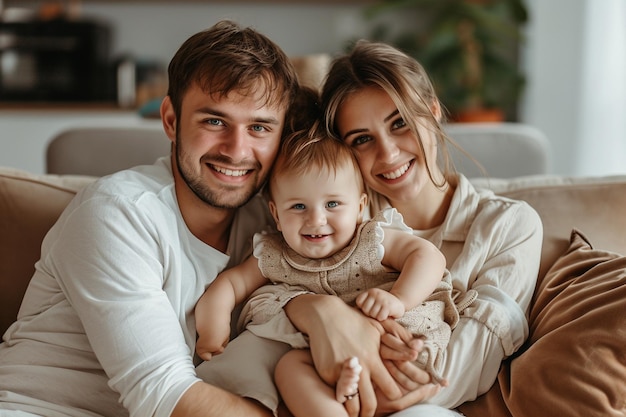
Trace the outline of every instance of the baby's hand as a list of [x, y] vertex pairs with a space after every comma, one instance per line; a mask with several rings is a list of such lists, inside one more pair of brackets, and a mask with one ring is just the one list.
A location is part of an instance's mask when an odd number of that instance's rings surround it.
[[[196, 352], [205, 361], [211, 360], [213, 356], [217, 355], [223, 352], [229, 341], [230, 333], [230, 325], [225, 327], [221, 326], [213, 326], [208, 332], [200, 333], [196, 345]], [[217, 327], [224, 327], [220, 329]]]
[[379, 321], [385, 320], [388, 318], [400, 318], [405, 312], [405, 308], [403, 303], [395, 296], [389, 292], [378, 288], [372, 288], [358, 295], [356, 299], [356, 304], [364, 314]]

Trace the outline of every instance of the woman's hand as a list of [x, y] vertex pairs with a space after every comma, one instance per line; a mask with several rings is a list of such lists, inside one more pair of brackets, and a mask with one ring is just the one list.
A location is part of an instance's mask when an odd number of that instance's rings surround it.
[[413, 363], [423, 346], [423, 340], [415, 337], [405, 328], [394, 320], [380, 322], [385, 332], [381, 338], [381, 348], [380, 353], [386, 368], [402, 392], [402, 396], [397, 399], [391, 399], [387, 397], [380, 391], [376, 390], [378, 408], [377, 415], [383, 415], [401, 410], [429, 399], [438, 393], [446, 384], [440, 385], [432, 382], [430, 374]]
[[402, 396], [402, 391], [387, 370], [380, 356], [380, 340], [384, 330], [380, 323], [363, 315], [360, 311], [349, 306], [336, 296], [305, 294], [292, 299], [285, 307], [288, 317], [297, 328], [309, 337], [309, 344], [315, 366], [322, 379], [327, 383], [332, 385], [336, 383], [343, 363], [348, 358], [357, 357], [363, 369], [359, 383], [359, 397], [347, 402], [346, 407], [350, 415], [365, 417], [373, 416], [377, 406], [375, 386], [384, 397], [393, 400], [399, 400]]
[[377, 408], [375, 416], [385, 416], [405, 409], [413, 405], [421, 403], [435, 396], [442, 388], [440, 385], [428, 383], [412, 391], [403, 391], [404, 395], [400, 398], [395, 400], [390, 400], [378, 390], [376, 390], [377, 402]]

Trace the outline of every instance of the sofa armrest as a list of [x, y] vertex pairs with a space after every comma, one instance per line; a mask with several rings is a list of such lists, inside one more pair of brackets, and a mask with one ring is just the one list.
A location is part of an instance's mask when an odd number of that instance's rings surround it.
[[0, 330], [2, 334], [15, 319], [26, 288], [34, 272], [34, 265], [40, 256], [40, 247], [44, 236], [79, 189], [93, 181], [94, 177], [70, 176], [36, 175], [9, 168], [0, 168], [0, 241]]

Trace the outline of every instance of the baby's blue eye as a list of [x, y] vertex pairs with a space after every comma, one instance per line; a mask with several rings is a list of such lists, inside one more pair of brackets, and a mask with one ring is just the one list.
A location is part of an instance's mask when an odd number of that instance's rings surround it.
[[331, 201], [327, 203], [327, 207], [330, 208], [334, 208], [338, 206], [339, 206], [339, 202], [335, 201]]

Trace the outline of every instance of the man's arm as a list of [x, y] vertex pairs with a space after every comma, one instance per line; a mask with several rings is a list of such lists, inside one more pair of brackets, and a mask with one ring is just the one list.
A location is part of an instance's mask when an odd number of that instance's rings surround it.
[[272, 413], [266, 408], [254, 401], [240, 397], [229, 392], [203, 382], [197, 382], [188, 389], [180, 398], [170, 417], [209, 417], [213, 416], [218, 417], [240, 416], [253, 417], [271, 417]]

